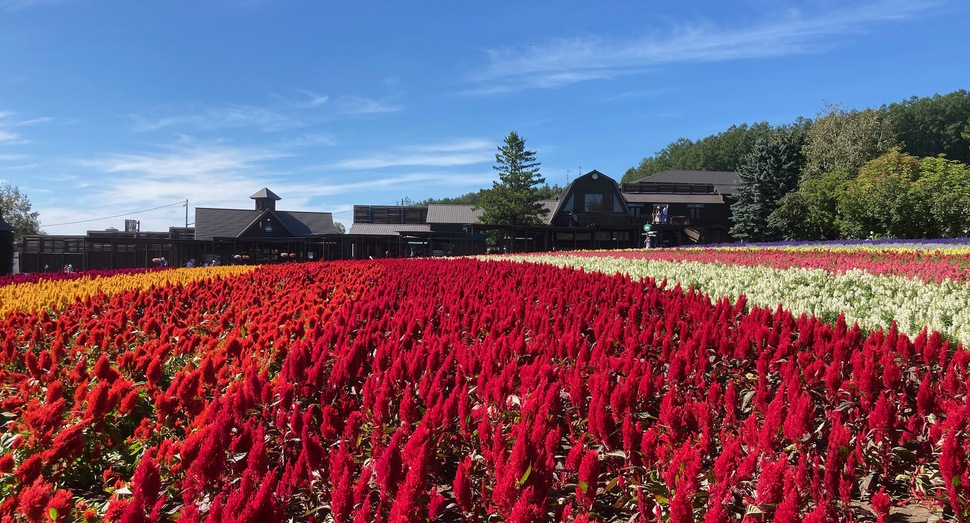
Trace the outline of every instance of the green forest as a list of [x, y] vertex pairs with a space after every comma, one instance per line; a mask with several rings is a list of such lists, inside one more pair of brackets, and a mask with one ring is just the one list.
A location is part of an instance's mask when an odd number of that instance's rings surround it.
[[944, 95], [910, 99], [876, 108], [848, 110], [836, 105], [827, 107], [813, 120], [801, 119], [786, 125], [772, 126], [765, 122], [735, 125], [724, 132], [694, 141], [682, 137], [627, 171], [621, 181], [635, 181], [665, 170], [710, 170], [739, 172], [740, 183], [732, 205], [733, 220], [732, 235], [744, 241], [898, 237], [903, 238], [962, 237], [970, 234], [970, 92], [960, 90]]

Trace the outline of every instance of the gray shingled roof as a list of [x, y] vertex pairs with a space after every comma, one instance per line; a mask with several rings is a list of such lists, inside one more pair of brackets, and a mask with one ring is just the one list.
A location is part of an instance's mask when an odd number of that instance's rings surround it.
[[550, 212], [541, 217], [545, 224], [550, 224], [553, 218], [558, 204], [560, 200], [542, 200], [538, 201]]
[[195, 240], [211, 240], [217, 237], [235, 237], [256, 219], [263, 212], [251, 209], [229, 209], [207, 208], [198, 207], [195, 211]]
[[472, 205], [458, 205], [432, 204], [428, 206], [427, 223], [452, 224], [472, 224], [477, 222], [483, 211]]
[[692, 203], [719, 204], [724, 203], [723, 195], [717, 194], [672, 194], [664, 193], [630, 194], [625, 193], [624, 196], [627, 201], [631, 203]]
[[679, 170], [668, 170], [631, 182], [634, 183], [642, 182], [661, 183], [684, 183], [713, 184], [721, 194], [732, 194], [739, 182], [737, 173], [733, 171], [701, 171]]
[[284, 226], [293, 236], [298, 237], [320, 234], [331, 234], [335, 232], [331, 213], [315, 212], [264, 211], [241, 209], [230, 209], [206, 208], [198, 207], [195, 213], [195, 240], [211, 240], [215, 238], [233, 238], [238, 236], [246, 230], [251, 224], [265, 212], [274, 214]]
[[348, 234], [358, 235], [400, 236], [403, 233], [413, 232], [426, 233], [430, 233], [430, 225], [424, 224], [381, 224], [353, 223]]
[[334, 224], [331, 213], [322, 212], [284, 211], [275, 211], [275, 213], [281, 221], [294, 236], [306, 236], [320, 234], [331, 234], [335, 233]]

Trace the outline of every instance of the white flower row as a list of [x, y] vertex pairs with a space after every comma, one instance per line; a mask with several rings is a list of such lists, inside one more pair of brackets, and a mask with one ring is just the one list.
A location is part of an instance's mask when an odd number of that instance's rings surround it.
[[766, 267], [624, 259], [609, 257], [583, 257], [563, 255], [521, 255], [501, 258], [542, 263], [608, 273], [623, 273], [639, 279], [650, 277], [660, 281], [667, 279], [669, 288], [676, 282], [686, 289], [691, 286], [715, 298], [728, 297], [733, 300], [742, 294], [746, 295], [748, 303], [774, 309], [779, 305], [797, 315], [804, 312], [832, 322], [842, 311], [849, 326], [855, 321], [864, 329], [887, 328], [895, 320], [900, 331], [914, 336], [925, 326], [966, 344], [970, 338], [970, 285], [949, 281], [938, 283], [926, 283], [900, 276], [879, 276], [857, 269], [834, 275], [822, 269], [778, 269]]

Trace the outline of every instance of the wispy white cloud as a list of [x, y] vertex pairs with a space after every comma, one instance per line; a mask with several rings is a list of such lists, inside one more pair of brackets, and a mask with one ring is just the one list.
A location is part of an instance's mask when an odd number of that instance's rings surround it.
[[608, 39], [593, 35], [559, 39], [539, 44], [488, 50], [489, 65], [469, 79], [478, 86], [471, 90], [471, 94], [494, 94], [532, 88], [555, 88], [583, 81], [612, 78], [644, 71], [663, 64], [709, 62], [762, 58], [824, 52], [839, 45], [838, 36], [865, 34], [873, 24], [907, 19], [936, 7], [938, 2], [911, 2], [899, 0], [877, 0], [838, 9], [819, 9], [819, 13], [806, 10], [789, 10], [762, 23], [746, 27], [723, 27], [708, 21], [674, 27], [662, 34], [653, 31], [638, 38], [623, 40]]
[[133, 207], [151, 207], [166, 202], [188, 198], [213, 205], [236, 201], [266, 184], [271, 162], [284, 157], [285, 153], [267, 149], [226, 146], [222, 144], [188, 143], [184, 140], [160, 152], [146, 153], [113, 154], [81, 162], [98, 173], [96, 183], [92, 185], [92, 201], [105, 200], [125, 203]]
[[68, 177], [59, 183], [61, 187], [56, 198], [50, 198], [43, 208], [37, 208], [44, 224], [51, 224], [48, 232], [55, 234], [81, 233], [85, 230], [123, 226], [124, 217], [142, 220], [142, 230], [166, 230], [171, 226], [182, 225], [185, 209], [172, 204], [186, 200], [190, 202], [190, 222], [194, 217], [191, 207], [208, 207], [246, 208], [249, 196], [261, 187], [272, 186], [278, 171], [275, 163], [288, 156], [285, 152], [267, 148], [233, 146], [220, 143], [198, 142], [189, 137], [182, 137], [175, 143], [150, 152], [107, 154], [77, 161], [69, 171], [86, 174]]
[[163, 108], [126, 115], [133, 122], [133, 129], [138, 132], [146, 132], [169, 128], [192, 128], [206, 131], [249, 128], [270, 132], [286, 131], [305, 127], [339, 116], [376, 115], [403, 111], [403, 106], [387, 101], [355, 96], [340, 96], [331, 101], [330, 96], [305, 90], [295, 90], [300, 97], [288, 97], [272, 95], [277, 101], [267, 106], [237, 104], [214, 107], [202, 105], [174, 110]]
[[325, 94], [321, 94], [306, 90], [297, 90], [307, 98], [301, 103], [306, 107], [319, 107], [327, 103], [329, 99], [329, 95]]
[[28, 170], [36, 168], [41, 165], [38, 163], [30, 163], [32, 164], [12, 165], [0, 165], [0, 170], [11, 171], [24, 170]]
[[248, 105], [231, 105], [229, 106], [204, 108], [179, 114], [161, 116], [159, 110], [149, 114], [137, 113], [128, 115], [134, 123], [135, 130], [141, 132], [152, 131], [175, 126], [183, 127], [188, 126], [203, 130], [212, 130], [232, 128], [254, 128], [266, 131], [277, 131], [302, 127], [306, 124], [298, 117], [280, 112], [267, 108]]
[[[492, 173], [423, 172], [419, 171], [392, 176], [374, 177], [343, 183], [326, 183], [284, 184], [280, 185], [281, 191], [292, 194], [299, 194], [306, 197], [329, 197], [358, 192], [365, 192], [370, 195], [379, 195], [385, 191], [396, 191], [405, 190], [414, 195], [425, 194], [433, 192], [437, 193], [442, 187], [463, 189], [478, 188], [490, 182], [494, 177]], [[354, 202], [358, 203], [375, 203], [373, 202]]]
[[0, 111], [0, 145], [14, 145], [28, 143], [31, 141], [22, 136], [20, 132], [15, 130], [19, 128], [26, 127], [53, 121], [53, 118], [45, 117], [41, 117], [24, 120], [16, 119], [16, 113], [9, 111]]
[[6, 130], [0, 127], [0, 145], [6, 145], [17, 144], [27, 142], [20, 135], [12, 131]]
[[277, 100], [284, 106], [293, 109], [313, 109], [322, 107], [326, 105], [330, 98], [328, 94], [324, 94], [304, 89], [293, 89], [292, 92], [297, 94], [279, 94], [273, 93], [270, 96]]
[[313, 133], [308, 133], [281, 141], [277, 146], [288, 149], [292, 148], [313, 147], [330, 147], [336, 145], [337, 141], [335, 137], [329, 134]]
[[341, 160], [324, 167], [330, 169], [357, 170], [368, 170], [407, 166], [448, 167], [477, 164], [489, 161], [493, 159], [492, 149], [495, 145], [484, 140], [474, 139], [468, 139], [437, 144], [412, 146], [389, 152], [382, 152]]
[[182, 179], [203, 182], [234, 173], [255, 170], [265, 161], [277, 159], [286, 155], [283, 153], [255, 148], [232, 147], [219, 144], [211, 145], [186, 145], [181, 143], [162, 153], [122, 154], [108, 155], [98, 159], [83, 162], [108, 174], [117, 173], [130, 173], [168, 180]]
[[403, 106], [392, 102], [354, 96], [340, 96], [336, 102], [336, 109], [340, 114], [349, 115], [371, 115], [398, 112], [404, 110]]
[[0, 9], [5, 10], [17, 10], [40, 6], [59, 3], [63, 0], [0, 0]]

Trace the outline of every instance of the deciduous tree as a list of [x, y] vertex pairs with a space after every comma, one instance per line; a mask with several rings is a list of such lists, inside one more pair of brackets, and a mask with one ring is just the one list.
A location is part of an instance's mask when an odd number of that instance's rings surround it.
[[925, 237], [965, 237], [970, 235], [970, 165], [938, 157], [922, 158], [920, 165], [920, 177], [913, 188], [918, 206], [918, 220], [926, 228]]
[[945, 95], [918, 98], [914, 96], [908, 100], [891, 104], [882, 108], [890, 117], [898, 138], [905, 152], [921, 158], [935, 157], [943, 153], [948, 159], [970, 164], [970, 136], [965, 136], [961, 133], [970, 121], [970, 92], [961, 89]]
[[0, 210], [5, 220], [13, 226], [15, 242], [19, 243], [24, 235], [34, 235], [43, 233], [40, 227], [39, 212], [31, 212], [31, 203], [26, 194], [22, 193], [18, 187], [4, 181], [0, 186]]
[[779, 200], [777, 209], [768, 217], [769, 227], [779, 230], [784, 238], [790, 240], [834, 240], [842, 237], [838, 226], [839, 218], [837, 211], [838, 200], [845, 185], [851, 178], [847, 170], [843, 168], [824, 174], [820, 177], [803, 180], [798, 189], [789, 193]]
[[916, 157], [894, 150], [864, 164], [857, 177], [847, 183], [838, 203], [842, 235], [849, 238], [894, 237], [904, 238], [921, 236], [923, 232], [922, 224], [917, 221], [917, 203], [912, 189], [920, 174], [920, 160]]
[[803, 151], [806, 161], [803, 179], [817, 177], [841, 168], [845, 169], [854, 177], [865, 163], [893, 149], [898, 143], [889, 117], [878, 111], [872, 109], [847, 111], [838, 105], [831, 105], [811, 126], [808, 130]]

